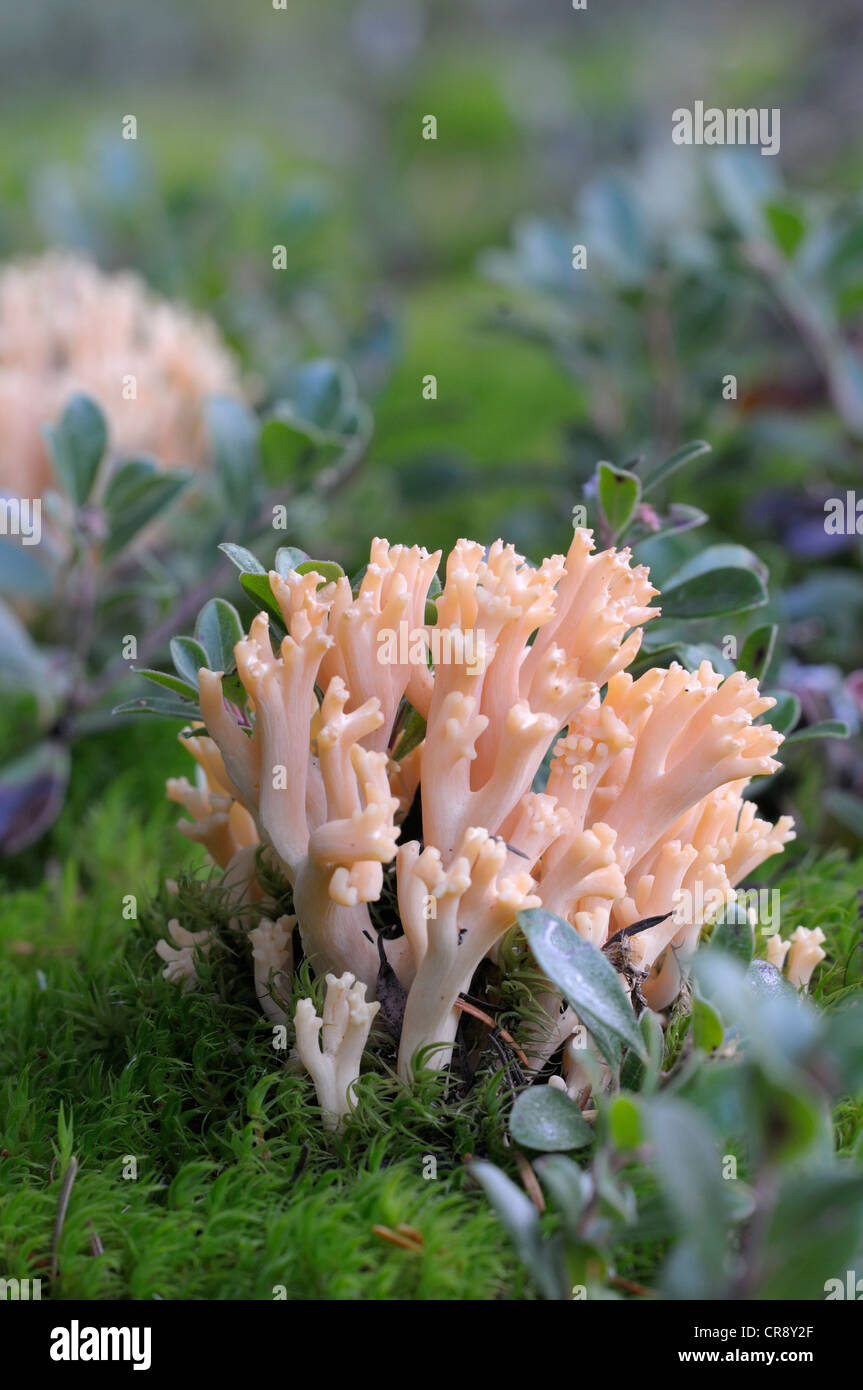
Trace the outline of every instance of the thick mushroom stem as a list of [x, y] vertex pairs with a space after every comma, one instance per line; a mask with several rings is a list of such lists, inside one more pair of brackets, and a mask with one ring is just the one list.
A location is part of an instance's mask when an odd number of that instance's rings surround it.
[[539, 905], [540, 900], [532, 892], [533, 880], [524, 872], [505, 878], [500, 877], [508, 856], [507, 846], [479, 827], [466, 830], [458, 856], [448, 871], [443, 868], [439, 852], [431, 847], [416, 857], [408, 853], [401, 859], [405, 869], [426, 886], [425, 895], [405, 892], [401, 900], [403, 909], [413, 914], [408, 934], [417, 972], [408, 996], [400, 1040], [398, 1071], [404, 1081], [411, 1077], [416, 1053], [423, 1048], [433, 1049], [424, 1056], [422, 1064], [436, 1070], [448, 1066], [458, 1025], [457, 998], [468, 989], [476, 968], [513, 922], [518, 911]]
[[348, 691], [339, 676], [331, 679], [321, 707], [322, 726], [317, 735], [321, 774], [326, 796], [328, 819], [309, 835], [308, 853], [294, 881], [294, 900], [305, 951], [316, 973], [345, 967], [373, 990], [381, 964], [366, 904], [378, 900], [383, 885], [383, 866], [395, 856], [398, 832], [393, 821], [399, 800], [389, 794], [386, 753], [367, 751], [357, 740], [380, 725], [380, 708], [376, 697], [349, 714], [343, 713]]
[[297, 1054], [312, 1078], [323, 1113], [323, 1125], [327, 1130], [337, 1131], [343, 1128], [345, 1119], [352, 1108], [351, 1090], [359, 1076], [361, 1059], [379, 1004], [365, 1002], [366, 986], [347, 971], [339, 979], [329, 973], [326, 978], [326, 993], [322, 1017], [317, 1016], [313, 1001], [307, 998], [298, 1002], [294, 1017]]

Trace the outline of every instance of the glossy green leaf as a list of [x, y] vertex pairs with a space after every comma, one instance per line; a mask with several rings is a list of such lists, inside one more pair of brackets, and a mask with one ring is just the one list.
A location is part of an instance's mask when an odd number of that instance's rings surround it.
[[616, 536], [625, 528], [631, 519], [641, 494], [641, 485], [636, 475], [602, 461], [598, 467], [598, 493], [603, 512], [612, 534]]
[[644, 1043], [628, 998], [612, 965], [596, 947], [584, 940], [568, 922], [540, 908], [519, 912], [518, 921], [535, 959], [550, 981], [560, 989], [592, 1036], [602, 1055], [614, 1066], [620, 1062], [622, 1045], [632, 1048], [640, 1057], [645, 1055]]
[[790, 1162], [800, 1158], [814, 1147], [821, 1130], [820, 1105], [811, 1089], [798, 1085], [795, 1078], [784, 1085], [774, 1077], [769, 1079], [759, 1074], [749, 1096], [749, 1123], [747, 1127], [753, 1134], [759, 1132], [766, 1160], [778, 1164]]
[[296, 547], [280, 547], [276, 553], [273, 566], [276, 572], [283, 576], [310, 562], [310, 558], [306, 552]]
[[343, 432], [357, 404], [356, 389], [350, 372], [344, 364], [329, 359], [321, 359], [301, 365], [295, 372], [289, 385], [289, 399], [292, 409], [299, 420], [309, 422], [322, 431]]
[[308, 574], [316, 571], [321, 577], [322, 584], [333, 582], [345, 576], [344, 571], [336, 562], [328, 561], [309, 560], [296, 566], [297, 574]]
[[198, 695], [197, 687], [175, 676], [154, 669], [138, 668], [131, 668], [137, 673], [150, 681], [187, 699], [197, 701]]
[[685, 581], [670, 584], [662, 591], [663, 611], [668, 618], [694, 619], [746, 611], [763, 605], [768, 600], [763, 584], [750, 570], [728, 569], [701, 575]]
[[46, 429], [46, 435], [55, 472], [64, 492], [77, 505], [83, 505], [91, 494], [107, 444], [107, 428], [103, 414], [98, 405], [87, 396], [79, 394], [72, 397], [66, 406], [57, 424]]
[[426, 720], [413, 707], [409, 707], [401, 729], [400, 735], [392, 756], [395, 762], [400, 761], [424, 740], [426, 732]]
[[822, 798], [825, 809], [842, 825], [859, 838], [863, 840], [863, 798], [838, 788], [828, 788], [824, 793]]
[[578, 1106], [563, 1092], [551, 1086], [538, 1084], [521, 1093], [515, 1101], [510, 1118], [509, 1130], [516, 1143], [534, 1149], [550, 1152], [566, 1151], [586, 1146], [593, 1142], [595, 1132], [584, 1119]]
[[113, 715], [133, 714], [146, 714], [169, 718], [175, 718], [190, 722], [199, 717], [197, 704], [164, 698], [138, 697], [123, 702], [112, 709]]
[[104, 552], [106, 558], [112, 558], [118, 554], [151, 522], [172, 505], [191, 481], [191, 477], [173, 469], [170, 473], [161, 473], [151, 461], [142, 459], [126, 462], [113, 474], [106, 491], [104, 504], [109, 526]]
[[317, 446], [315, 441], [301, 422], [275, 416], [264, 423], [260, 437], [260, 445], [263, 473], [269, 487], [277, 488], [293, 480], [301, 463], [306, 456], [314, 453]]
[[216, 396], [208, 399], [205, 409], [207, 425], [213, 449], [215, 472], [221, 483], [225, 500], [234, 512], [247, 513], [253, 501], [259, 461], [259, 425], [256, 417], [246, 404], [232, 398]]
[[663, 1095], [655, 1097], [646, 1105], [646, 1126], [655, 1155], [653, 1168], [675, 1220], [680, 1236], [686, 1240], [692, 1262], [691, 1273], [692, 1283], [690, 1296], [700, 1298], [714, 1296], [723, 1285], [726, 1241], [726, 1197], [721, 1171], [721, 1156], [715, 1135], [693, 1106], [681, 1100]]
[[279, 606], [272, 593], [268, 574], [245, 573], [241, 574], [241, 584], [246, 593], [252, 598], [261, 610], [267, 612], [271, 620], [275, 622], [278, 630], [284, 631], [284, 620]]
[[787, 736], [786, 743], [796, 743], [823, 738], [848, 738], [851, 732], [848, 724], [841, 720], [832, 719], [823, 721], [797, 729]]
[[590, 1176], [574, 1160], [560, 1153], [556, 1153], [536, 1159], [534, 1167], [543, 1185], [552, 1197], [563, 1224], [564, 1231], [571, 1242], [579, 1241], [581, 1216], [589, 1200], [591, 1189]]
[[516, 1252], [544, 1297], [548, 1299], [559, 1299], [566, 1296], [565, 1271], [556, 1267], [551, 1258], [550, 1250], [543, 1245], [538, 1211], [523, 1191], [505, 1174], [493, 1164], [482, 1160], [474, 1160], [469, 1171], [478, 1179], [507, 1233]]
[[790, 692], [778, 691], [770, 691], [769, 694], [776, 700], [776, 704], [755, 722], [770, 724], [773, 728], [787, 737], [791, 730], [796, 726], [801, 714], [801, 706], [798, 697]]
[[761, 681], [772, 659], [778, 628], [775, 624], [760, 627], [748, 635], [744, 642], [736, 666], [750, 677]]
[[241, 573], [266, 574], [267, 570], [252, 552], [245, 547], [232, 543], [222, 543], [218, 547], [234, 564]]
[[835, 1290], [827, 1282], [837, 1278], [844, 1284], [846, 1270], [854, 1268], [854, 1261], [863, 1241], [863, 1175], [856, 1168], [831, 1166], [817, 1172], [785, 1172], [761, 1245], [763, 1266], [758, 1298], [776, 1300], [822, 1300]]
[[724, 1034], [722, 1020], [713, 1006], [696, 994], [692, 1001], [692, 1019], [693, 1039], [695, 1046], [711, 1053], [722, 1044]]
[[828, 1032], [827, 1045], [839, 1079], [838, 1091], [847, 1094], [863, 1094], [863, 994], [858, 991], [854, 996], [844, 1000], [826, 1016], [825, 1022]]
[[642, 1116], [638, 1105], [630, 1095], [619, 1094], [611, 1102], [608, 1115], [609, 1131], [615, 1147], [624, 1151], [637, 1148], [643, 1141], [644, 1135]]
[[793, 258], [806, 233], [806, 226], [804, 218], [799, 210], [787, 202], [777, 201], [769, 201], [764, 208], [766, 221], [776, 244], [786, 257]]
[[186, 636], [173, 638], [170, 645], [172, 661], [179, 676], [197, 692], [199, 685], [198, 673], [201, 668], [210, 666], [207, 652], [201, 642]]
[[209, 601], [200, 612], [196, 621], [195, 638], [206, 654], [208, 667], [213, 671], [230, 672], [235, 668], [234, 646], [244, 638], [243, 626], [236, 609], [224, 599], [214, 598]]
[[635, 1092], [652, 1091], [656, 1087], [664, 1058], [665, 1044], [665, 1034], [659, 1018], [651, 1009], [647, 1008], [642, 1013], [638, 1021], [639, 1030], [644, 1040], [646, 1059], [638, 1056], [631, 1049], [626, 1052], [621, 1069], [620, 1078], [621, 1088]]
[[695, 440], [682, 446], [659, 464], [646, 472], [642, 480], [644, 494], [646, 495], [677, 471], [696, 458], [711, 452], [711, 445], [704, 440]]

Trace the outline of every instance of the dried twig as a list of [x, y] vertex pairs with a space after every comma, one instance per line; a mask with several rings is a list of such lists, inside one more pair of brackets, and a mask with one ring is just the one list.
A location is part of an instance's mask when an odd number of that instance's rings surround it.
[[524, 1154], [515, 1149], [514, 1155], [524, 1186], [534, 1205], [539, 1212], [544, 1212], [546, 1208], [546, 1202], [534, 1170]]
[[422, 1236], [417, 1232], [413, 1232], [413, 1228], [402, 1226], [396, 1231], [382, 1225], [376, 1225], [372, 1227], [373, 1233], [392, 1244], [414, 1253], [422, 1253]]
[[505, 1029], [498, 1027], [494, 1019], [485, 1012], [469, 1002], [462, 996], [455, 1000], [455, 1007], [487, 1024], [501, 1038], [511, 1046], [525, 1066], [529, 1069], [529, 1062], [525, 1053]]

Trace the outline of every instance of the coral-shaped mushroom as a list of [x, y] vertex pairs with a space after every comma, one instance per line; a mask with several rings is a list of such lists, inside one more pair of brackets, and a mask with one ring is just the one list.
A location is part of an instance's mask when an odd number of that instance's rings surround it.
[[324, 1128], [339, 1130], [352, 1107], [351, 1090], [359, 1075], [362, 1054], [379, 1005], [365, 1001], [366, 986], [347, 972], [338, 978], [328, 973], [326, 979], [326, 991], [322, 1017], [317, 1016], [313, 1001], [307, 998], [298, 1002], [294, 1017], [297, 1053], [312, 1078], [323, 1113]]
[[399, 849], [399, 883], [402, 923], [412, 951], [415, 974], [407, 997], [399, 1053], [399, 1074], [408, 1078], [416, 1050], [422, 1046], [437, 1045], [425, 1063], [436, 1068], [447, 1065], [459, 1020], [455, 1005], [460, 994], [468, 989], [475, 970], [513, 921], [518, 910], [539, 905], [540, 899], [531, 893], [533, 881], [524, 871], [502, 876], [508, 857], [507, 846], [480, 827], [466, 830], [457, 856], [448, 870], [443, 867], [440, 852], [432, 846], [423, 850], [413, 841]]
[[768, 938], [766, 946], [766, 957], [768, 962], [781, 972], [784, 966], [791, 945], [790, 941], [784, 939], [776, 932]]
[[[266, 615], [260, 613], [236, 651], [238, 672], [256, 713], [250, 736], [243, 731], [223, 699], [219, 674], [201, 671], [201, 709], [208, 728], [222, 752], [225, 769], [238, 798], [254, 817], [263, 839], [273, 848], [291, 884], [304, 948], [316, 972], [348, 970], [373, 988], [380, 963], [367, 905], [381, 894], [384, 866], [395, 855], [399, 798], [390, 792], [387, 752], [371, 747], [383, 730], [385, 748], [398, 704], [415, 674], [409, 661], [387, 669], [378, 661], [379, 635], [389, 622], [420, 616], [438, 558], [418, 548], [392, 547], [376, 540], [356, 604], [349, 603], [350, 587], [345, 579], [325, 585], [319, 573], [269, 575], [288, 632], [274, 655]], [[358, 680], [366, 679], [377, 693], [361, 700], [354, 698], [341, 670]], [[325, 692], [319, 706], [315, 686]]]
[[790, 982], [799, 988], [807, 988], [816, 967], [827, 953], [821, 948], [826, 938], [821, 928], [808, 929], [798, 925], [792, 935], [785, 970], [786, 975]]
[[[594, 553], [591, 532], [577, 529], [568, 553], [532, 566], [501, 541], [487, 548], [463, 539], [449, 555], [434, 622], [426, 623], [426, 597], [440, 557], [377, 540], [356, 595], [345, 577], [329, 583], [318, 573], [269, 576], [287, 634], [274, 652], [266, 614], [259, 614], [236, 649], [237, 671], [249, 699], [243, 717], [224, 699], [220, 674], [200, 671], [201, 712], [210, 736], [191, 748], [208, 778], [198, 791], [176, 783], [171, 791], [193, 814], [190, 832], [228, 862], [234, 879], [260, 845], [276, 858], [291, 886], [303, 949], [315, 974], [348, 975], [375, 993], [380, 970], [393, 969], [405, 994], [398, 1072], [406, 1079], [423, 1049], [427, 1066], [446, 1066], [452, 1054], [463, 993], [522, 909], [540, 905], [564, 918], [598, 948], [616, 936], [626, 957], [622, 969], [656, 1009], [671, 1001], [705, 920], [733, 898], [736, 884], [793, 836], [791, 821], [763, 822], [743, 795], [751, 778], [774, 771], [781, 736], [759, 719], [773, 705], [742, 672], [723, 679], [706, 661], [693, 673], [676, 664], [633, 678], [623, 670], [637, 654], [656, 591], [626, 550]], [[549, 987], [544, 1034], [530, 1040], [535, 1065], [571, 1038], [579, 1022]], [[404, 759], [395, 756], [407, 706], [425, 720], [425, 736]], [[418, 813], [422, 837], [399, 845], [401, 822]], [[548, 750], [554, 753], [544, 790], [533, 785]], [[626, 938], [617, 935], [648, 916], [662, 920]], [[309, 1056], [309, 1006], [298, 1011]], [[378, 936], [381, 915], [397, 929]], [[565, 1063], [576, 1080], [578, 1057]]]
[[170, 919], [167, 925], [169, 934], [174, 944], [162, 939], [156, 945], [156, 952], [166, 964], [161, 974], [170, 981], [181, 984], [186, 991], [196, 988], [199, 979], [197, 971], [197, 956], [199, 952], [208, 955], [212, 944], [212, 930], [206, 929], [196, 932], [191, 932], [182, 927], [178, 919]]
[[191, 818], [178, 821], [178, 829], [189, 838], [203, 844], [216, 864], [225, 870], [240, 851], [258, 845], [259, 838], [253, 818], [235, 798], [229, 786], [220, 754], [213, 740], [199, 736], [182, 738], [184, 743], [198, 763], [195, 784], [191, 784], [186, 777], [169, 779], [166, 785], [167, 798], [184, 807]]
[[[206, 454], [204, 404], [208, 395], [241, 395], [238, 370], [212, 323], [152, 294], [137, 276], [126, 272], [107, 275], [86, 260], [66, 254], [50, 253], [40, 258], [8, 264], [0, 272], [0, 490], [35, 497], [52, 485], [52, 474], [41, 428], [56, 419], [73, 393], [83, 392], [95, 398], [108, 418], [111, 447], [116, 455], [151, 454], [166, 467], [200, 465]], [[123, 383], [134, 377], [136, 398], [124, 400]]]
[[297, 918], [291, 915], [283, 915], [274, 921], [265, 917], [261, 918], [258, 924], [249, 934], [254, 964], [254, 977], [256, 996], [264, 1013], [276, 1023], [284, 1023], [288, 1016], [279, 1001], [283, 993], [289, 993], [293, 962], [292, 934]]

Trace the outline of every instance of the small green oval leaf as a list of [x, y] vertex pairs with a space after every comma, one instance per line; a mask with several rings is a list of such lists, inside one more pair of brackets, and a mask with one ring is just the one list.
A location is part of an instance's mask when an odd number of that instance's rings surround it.
[[603, 1056], [614, 1066], [620, 1062], [622, 1044], [631, 1048], [641, 1057], [645, 1056], [644, 1042], [627, 996], [613, 967], [599, 950], [586, 940], [566, 921], [542, 909], [531, 909], [518, 913], [518, 921], [537, 962], [552, 983], [557, 985], [590, 1033]]
[[218, 548], [230, 559], [241, 573], [266, 574], [267, 571], [265, 567], [250, 550], [240, 545], [232, 543], [221, 543]]
[[603, 512], [609, 527], [615, 537], [623, 531], [631, 519], [641, 495], [641, 484], [636, 475], [623, 469], [616, 468], [607, 462], [601, 462], [598, 466], [598, 493]]
[[112, 709], [112, 715], [133, 714], [149, 714], [169, 718], [177, 718], [186, 722], [198, 720], [200, 716], [197, 705], [191, 701], [185, 703], [178, 699], [139, 697], [123, 702]]
[[103, 455], [107, 446], [107, 428], [103, 414], [96, 402], [82, 394], [76, 394], [69, 400], [57, 425], [46, 431], [56, 474], [66, 494], [78, 505], [83, 504], [91, 494]]
[[141, 459], [126, 462], [112, 475], [106, 491], [104, 505], [109, 524], [109, 532], [104, 548], [105, 559], [115, 557], [151, 522], [172, 505], [191, 480], [191, 475], [174, 470], [169, 473], [161, 473], [151, 460]]
[[280, 547], [276, 553], [274, 561], [274, 569], [283, 577], [292, 571], [309, 562], [310, 558], [306, 552], [296, 547]]
[[724, 1034], [722, 1021], [717, 1011], [705, 1000], [695, 995], [692, 1002], [693, 1028], [693, 1039], [696, 1046], [708, 1052], [712, 1052], [721, 1045]]
[[643, 484], [643, 490], [645, 495], [679, 469], [698, 457], [711, 452], [711, 445], [703, 440], [695, 440], [682, 446], [649, 472]]
[[805, 726], [787, 736], [786, 743], [797, 743], [820, 738], [848, 738], [850, 734], [850, 726], [842, 720], [826, 720], [815, 724]]
[[752, 632], [745, 640], [737, 662], [737, 668], [743, 671], [751, 678], [762, 680], [772, 658], [778, 630], [777, 624], [763, 626]]
[[221, 483], [225, 500], [234, 511], [248, 512], [253, 495], [253, 486], [258, 471], [259, 451], [259, 426], [256, 416], [245, 404], [230, 397], [215, 396], [209, 399], [205, 408], [208, 428], [213, 447], [215, 472]]
[[787, 736], [796, 725], [800, 717], [801, 711], [801, 704], [797, 696], [789, 692], [779, 691], [772, 691], [768, 693], [777, 701], [773, 708], [760, 717], [756, 722], [768, 724], [778, 732]]
[[260, 610], [265, 611], [280, 631], [285, 632], [284, 620], [278, 604], [273, 595], [268, 574], [245, 573], [241, 574], [241, 584], [244, 590], [258, 606]]
[[746, 611], [764, 605], [767, 601], [767, 593], [761, 577], [752, 570], [728, 566], [673, 581], [664, 588], [662, 594], [662, 611], [665, 618], [692, 619]]
[[637, 1104], [631, 1096], [620, 1094], [612, 1101], [609, 1111], [609, 1128], [612, 1140], [616, 1147], [622, 1151], [636, 1149], [643, 1141], [643, 1126], [641, 1113]]
[[198, 697], [197, 687], [189, 684], [185, 680], [157, 670], [138, 668], [133, 667], [134, 672], [154, 683], [177, 694], [182, 698], [196, 701]]
[[518, 1095], [511, 1113], [509, 1128], [513, 1139], [520, 1145], [547, 1152], [562, 1152], [584, 1147], [594, 1141], [594, 1131], [584, 1119], [578, 1106], [564, 1092], [547, 1085], [536, 1085]]
[[242, 624], [235, 608], [225, 600], [214, 597], [203, 607], [198, 616], [195, 629], [195, 638], [206, 654], [206, 663], [211, 670], [228, 673], [235, 668], [234, 647], [244, 636]]
[[170, 647], [172, 661], [179, 676], [193, 686], [195, 693], [199, 687], [198, 673], [201, 668], [210, 666], [207, 652], [200, 642], [190, 637], [180, 636], [171, 640]]
[[315, 572], [320, 575], [323, 584], [336, 581], [341, 577], [345, 577], [345, 573], [341, 566], [331, 561], [323, 561], [309, 560], [296, 566], [296, 572], [303, 575]]

